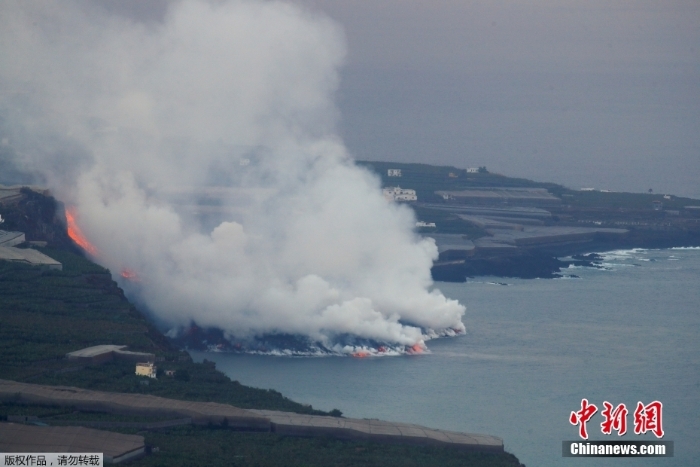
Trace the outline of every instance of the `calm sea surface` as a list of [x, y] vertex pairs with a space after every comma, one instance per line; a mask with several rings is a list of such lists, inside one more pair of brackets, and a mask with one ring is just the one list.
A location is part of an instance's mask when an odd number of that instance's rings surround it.
[[[483, 278], [464, 284], [437, 283], [439, 290], [468, 306], [463, 320], [468, 329], [465, 337], [429, 341], [430, 355], [360, 359], [336, 357], [294, 358], [192, 352], [195, 360], [213, 359], [220, 370], [241, 383], [263, 388], [274, 388], [290, 398], [326, 410], [338, 408], [348, 417], [373, 418], [414, 423], [441, 429], [492, 434], [503, 438], [507, 449], [528, 466], [700, 466], [700, 249], [672, 249], [668, 250], [635, 250], [606, 253], [605, 270], [578, 268], [565, 271], [581, 278], [537, 280]], [[561, 441], [577, 439], [577, 429], [567, 421], [571, 411], [579, 410], [582, 397], [602, 408], [603, 401], [625, 404], [632, 413], [638, 400], [647, 403], [657, 399], [663, 403], [664, 439], [675, 441], [675, 458], [589, 458], [581, 460], [561, 457]], [[587, 425], [591, 439], [637, 440], [655, 437], [633, 435], [633, 416], [628, 414], [628, 433], [621, 438], [600, 434], [600, 410]]]

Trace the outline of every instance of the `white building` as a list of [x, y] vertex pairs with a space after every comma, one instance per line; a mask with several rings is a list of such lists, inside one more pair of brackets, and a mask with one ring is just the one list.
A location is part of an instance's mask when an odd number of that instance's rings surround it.
[[390, 201], [416, 201], [417, 199], [416, 191], [412, 189], [403, 189], [399, 187], [388, 187], [383, 189], [383, 194], [385, 198]]
[[467, 168], [466, 171], [468, 173], [477, 173], [479, 172], [479, 168], [475, 167], [470, 167], [472, 168]]
[[401, 169], [388, 169], [388, 176], [391, 177], [400, 177], [402, 176]]

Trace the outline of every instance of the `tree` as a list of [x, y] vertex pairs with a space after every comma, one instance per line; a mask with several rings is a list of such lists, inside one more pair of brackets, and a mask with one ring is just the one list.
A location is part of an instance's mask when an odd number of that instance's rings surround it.
[[189, 372], [185, 369], [180, 369], [175, 372], [174, 379], [181, 381], [189, 381], [190, 377]]

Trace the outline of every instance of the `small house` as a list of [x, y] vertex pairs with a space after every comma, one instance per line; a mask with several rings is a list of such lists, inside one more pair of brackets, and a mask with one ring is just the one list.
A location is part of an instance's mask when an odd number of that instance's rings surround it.
[[152, 378], [156, 378], [157, 367], [152, 363], [137, 363], [136, 365], [135, 374], [139, 376], [144, 376]]

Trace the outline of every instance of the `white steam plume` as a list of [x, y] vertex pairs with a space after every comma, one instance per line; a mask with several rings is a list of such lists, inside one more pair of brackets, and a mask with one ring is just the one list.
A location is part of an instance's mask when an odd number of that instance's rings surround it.
[[[433, 242], [415, 236], [413, 211], [384, 201], [377, 178], [353, 164], [335, 131], [337, 112], [333, 100], [344, 52], [342, 33], [330, 20], [286, 3], [253, 1], [171, 3], [163, 22], [145, 24], [108, 14], [90, 2], [4, 1], [0, 7], [0, 108], [4, 128], [24, 168], [40, 172], [57, 195], [76, 209], [79, 226], [98, 252], [94, 259], [112, 270], [125, 288], [161, 320], [171, 326], [185, 326], [192, 320], [204, 327], [217, 327], [238, 338], [280, 333], [304, 336], [330, 349], [340, 336], [352, 336], [400, 346], [422, 345], [424, 339], [435, 334], [461, 332], [464, 307], [431, 288], [430, 266], [438, 254]], [[215, 196], [217, 206], [203, 206], [220, 216], [212, 229], [186, 206]], [[135, 272], [139, 282], [129, 283], [117, 275], [126, 268]]]

